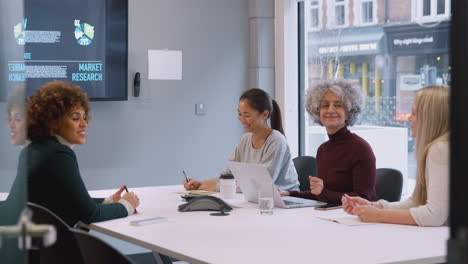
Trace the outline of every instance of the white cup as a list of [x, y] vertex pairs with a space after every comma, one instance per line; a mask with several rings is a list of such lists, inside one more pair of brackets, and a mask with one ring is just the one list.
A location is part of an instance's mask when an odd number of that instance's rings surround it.
[[232, 174], [224, 174], [220, 176], [220, 197], [226, 199], [232, 199], [235, 197], [236, 189], [236, 182]]

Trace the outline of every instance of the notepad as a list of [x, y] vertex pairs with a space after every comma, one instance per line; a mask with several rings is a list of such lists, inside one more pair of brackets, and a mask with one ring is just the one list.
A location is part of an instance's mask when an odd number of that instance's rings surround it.
[[198, 190], [191, 190], [189, 191], [180, 191], [176, 193], [181, 194], [196, 194], [205, 195], [217, 193], [212, 191]]
[[164, 222], [166, 222], [169, 220], [165, 217], [152, 217], [154, 218], [149, 218], [137, 220], [130, 221], [130, 225], [135, 226], [140, 226], [152, 224]]
[[369, 225], [376, 224], [374, 223], [364, 222], [360, 221], [358, 217], [356, 216], [352, 216], [326, 217], [321, 216], [317, 218], [343, 224], [349, 226]]

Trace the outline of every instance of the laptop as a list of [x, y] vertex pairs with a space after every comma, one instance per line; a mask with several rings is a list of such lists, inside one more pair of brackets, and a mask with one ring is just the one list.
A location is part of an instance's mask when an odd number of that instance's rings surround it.
[[[258, 186], [262, 183], [267, 182], [272, 183], [272, 179], [266, 166], [260, 164], [250, 163], [228, 162], [228, 166], [236, 179], [238, 185], [249, 202], [258, 203]], [[319, 201], [287, 196], [281, 196], [279, 192], [276, 188], [273, 188], [273, 194], [274, 206], [276, 207], [290, 209], [288, 208], [316, 207], [324, 205], [327, 203]]]

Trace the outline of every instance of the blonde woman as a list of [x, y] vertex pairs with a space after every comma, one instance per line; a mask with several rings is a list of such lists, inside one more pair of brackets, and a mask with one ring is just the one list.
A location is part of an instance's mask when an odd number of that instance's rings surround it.
[[406, 201], [390, 203], [383, 200], [373, 203], [358, 197], [343, 197], [342, 201], [344, 210], [350, 214], [356, 215], [364, 222], [377, 222], [424, 226], [436, 226], [447, 225], [449, 210], [448, 206], [449, 162], [449, 88], [444, 86], [431, 86], [420, 89], [417, 93], [412, 109], [412, 113], [409, 119], [412, 125], [412, 136], [416, 138], [417, 177], [415, 189], [412, 196]]

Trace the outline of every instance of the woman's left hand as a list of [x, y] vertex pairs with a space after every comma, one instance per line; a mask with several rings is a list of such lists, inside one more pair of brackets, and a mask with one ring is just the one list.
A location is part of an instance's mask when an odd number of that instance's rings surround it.
[[358, 216], [361, 221], [364, 222], [381, 222], [381, 214], [383, 210], [371, 205], [358, 205], [353, 208], [353, 213]]
[[324, 187], [324, 183], [323, 180], [317, 177], [309, 176], [310, 186], [311, 193], [317, 195], [321, 194], [321, 191], [322, 193]]
[[126, 186], [124, 184], [117, 192], [112, 195], [112, 199], [114, 203], [118, 202], [122, 197], [122, 193], [125, 189]]

